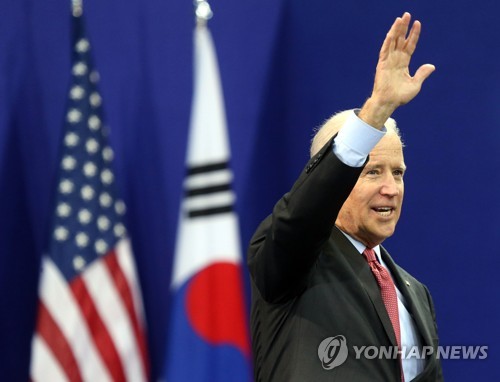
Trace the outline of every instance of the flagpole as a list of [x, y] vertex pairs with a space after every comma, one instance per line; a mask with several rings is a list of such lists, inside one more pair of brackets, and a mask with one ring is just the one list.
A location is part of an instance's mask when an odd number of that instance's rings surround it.
[[197, 26], [203, 27], [206, 26], [207, 22], [213, 17], [213, 13], [209, 4], [206, 0], [194, 0], [195, 11], [196, 21]]

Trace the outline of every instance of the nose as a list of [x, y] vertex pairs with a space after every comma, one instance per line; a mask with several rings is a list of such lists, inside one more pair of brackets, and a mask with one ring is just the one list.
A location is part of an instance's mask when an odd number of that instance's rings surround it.
[[400, 194], [400, 186], [399, 184], [392, 174], [388, 174], [388, 175], [384, 177], [380, 190], [380, 194], [384, 196], [390, 197], [394, 197]]

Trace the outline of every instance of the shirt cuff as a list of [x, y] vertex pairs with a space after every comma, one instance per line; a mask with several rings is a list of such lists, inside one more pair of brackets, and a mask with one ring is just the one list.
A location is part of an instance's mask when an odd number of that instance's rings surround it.
[[334, 141], [333, 148], [334, 153], [343, 163], [352, 167], [361, 167], [364, 163], [369, 153], [384, 136], [387, 128], [383, 127], [381, 131], [372, 127], [358, 117], [354, 111], [353, 111], [340, 130]]

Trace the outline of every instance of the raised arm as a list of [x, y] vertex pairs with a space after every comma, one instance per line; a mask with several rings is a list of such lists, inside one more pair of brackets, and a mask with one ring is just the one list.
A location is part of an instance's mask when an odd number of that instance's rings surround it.
[[412, 56], [417, 46], [421, 30], [421, 24], [418, 20], [414, 22], [408, 34], [411, 19], [411, 15], [407, 12], [395, 20], [384, 41], [380, 51], [372, 94], [365, 103], [359, 114], [360, 118], [375, 128], [381, 129], [385, 122], [398, 107], [411, 101], [419, 92], [423, 83], [435, 69], [434, 65], [428, 64], [423, 65], [416, 71], [414, 77], [410, 75], [409, 66]]
[[[335, 155], [331, 145], [325, 145], [310, 161], [290, 191], [276, 204], [272, 214], [259, 227], [251, 240], [248, 256], [248, 265], [254, 282], [264, 299], [270, 302], [284, 301], [300, 293], [305, 285], [309, 271], [314, 264], [330, 235], [339, 211], [355, 185], [362, 168], [348, 166]], [[410, 101], [419, 93], [422, 83], [435, 69], [433, 65], [427, 64], [420, 67], [412, 78], [409, 72], [409, 64], [418, 42], [421, 26], [416, 20], [408, 34], [411, 16], [406, 12], [402, 17], [398, 17], [387, 34], [381, 49], [372, 93], [359, 113], [359, 117], [373, 127], [380, 129], [396, 108]]]

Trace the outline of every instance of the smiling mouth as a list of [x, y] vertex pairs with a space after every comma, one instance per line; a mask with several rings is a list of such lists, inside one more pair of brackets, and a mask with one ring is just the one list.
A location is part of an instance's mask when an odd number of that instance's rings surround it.
[[379, 207], [377, 208], [373, 208], [374, 211], [379, 215], [385, 217], [389, 217], [394, 212], [394, 208], [388, 207]]

